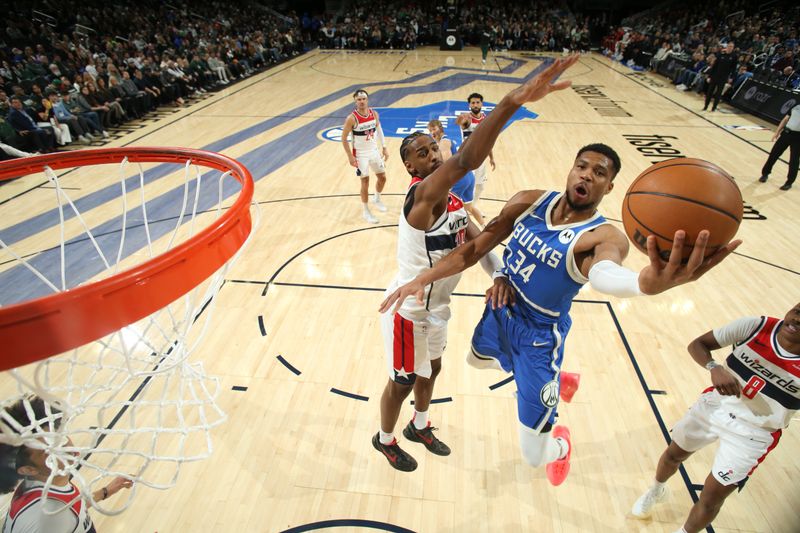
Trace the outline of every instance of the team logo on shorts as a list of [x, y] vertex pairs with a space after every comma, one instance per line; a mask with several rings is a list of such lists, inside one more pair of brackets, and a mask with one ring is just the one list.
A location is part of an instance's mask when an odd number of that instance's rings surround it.
[[557, 404], [559, 395], [559, 385], [558, 381], [550, 381], [543, 386], [540, 392], [540, 399], [542, 404], [547, 408], [553, 408]]
[[560, 232], [558, 237], [560, 242], [563, 244], [567, 244], [573, 240], [575, 236], [575, 232], [570, 229], [565, 229]]

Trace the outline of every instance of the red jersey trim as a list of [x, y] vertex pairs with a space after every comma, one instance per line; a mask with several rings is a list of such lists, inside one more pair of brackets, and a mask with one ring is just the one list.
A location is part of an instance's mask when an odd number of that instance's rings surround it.
[[775, 335], [777, 328], [780, 324], [782, 320], [768, 316], [759, 331], [746, 342], [746, 346], [752, 350], [759, 356], [796, 377], [800, 377], [800, 360], [793, 360], [780, 357], [777, 352], [777, 347], [773, 345], [773, 342], [778, 343]]
[[[40, 487], [35, 487], [25, 491], [22, 490], [23, 486], [21, 483], [15, 491], [9, 509], [9, 516], [13, 521], [23, 510], [36, 501], [42, 498], [44, 490]], [[80, 516], [82, 502], [79, 491], [71, 483], [72, 491], [69, 493], [62, 493], [49, 490], [46, 498], [59, 501], [70, 507], [76, 517]]]

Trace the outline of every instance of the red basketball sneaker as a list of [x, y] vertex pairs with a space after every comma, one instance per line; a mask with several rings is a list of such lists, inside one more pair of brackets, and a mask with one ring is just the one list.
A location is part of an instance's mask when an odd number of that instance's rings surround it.
[[580, 374], [561, 371], [560, 376], [560, 397], [562, 401], [569, 403], [578, 389], [580, 382]]
[[569, 450], [564, 458], [556, 460], [546, 465], [546, 474], [549, 481], [553, 486], [558, 486], [564, 482], [570, 470], [570, 460], [572, 448], [569, 429], [565, 426], [558, 425], [553, 430], [553, 438], [561, 437], [566, 441], [569, 446]]

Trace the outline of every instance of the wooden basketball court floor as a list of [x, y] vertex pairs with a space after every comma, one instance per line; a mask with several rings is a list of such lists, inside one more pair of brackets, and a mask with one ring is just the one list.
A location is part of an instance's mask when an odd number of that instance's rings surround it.
[[[369, 444], [378, 428], [379, 397], [387, 379], [377, 311], [383, 289], [395, 273], [396, 222], [409, 178], [399, 158], [400, 137], [390, 137], [384, 200], [389, 209], [374, 226], [361, 219], [357, 180], [331, 130], [345, 122], [355, 88], [367, 88], [374, 108], [414, 108], [482, 93], [491, 104], [551, 59], [541, 54], [499, 53], [484, 69], [476, 49], [453, 53], [423, 48], [415, 51], [353, 52], [315, 51], [244, 81], [170, 117], [115, 142], [113, 146], [185, 146], [219, 151], [245, 162], [256, 179], [256, 197], [263, 222], [219, 293], [213, 326], [196, 358], [223, 381], [220, 402], [231, 418], [213, 433], [215, 450], [210, 460], [185, 465], [176, 487], [167, 492], [141, 489], [130, 509], [116, 518], [93, 513], [98, 532], [312, 531], [334, 526], [336, 531], [500, 532], [673, 531], [680, 527], [711, 465], [715, 446], [697, 453], [669, 483], [673, 496], [647, 522], [630, 516], [632, 503], [652, 480], [657, 459], [668, 441], [668, 430], [711, 381], [684, 350], [691, 338], [745, 314], [783, 316], [800, 296], [797, 207], [799, 190], [778, 191], [787, 170], [788, 152], [765, 185], [756, 181], [769, 149], [773, 126], [723, 105], [717, 113], [703, 113], [699, 96], [675, 91], [664, 78], [632, 71], [599, 55], [586, 55], [565, 75], [575, 86], [526, 107], [539, 116], [514, 122], [501, 135], [494, 149], [498, 168], [491, 174], [480, 207], [492, 217], [515, 191], [526, 188], [562, 189], [577, 148], [591, 142], [606, 142], [620, 153], [623, 166], [614, 190], [600, 206], [604, 216], [619, 222], [622, 195], [634, 177], [652, 163], [677, 155], [712, 160], [736, 177], [746, 203], [740, 251], [700, 281], [659, 296], [620, 300], [584, 288], [572, 309], [574, 325], [566, 343], [565, 370], [582, 373], [581, 387], [571, 404], [560, 404], [560, 421], [571, 428], [574, 447], [571, 474], [563, 486], [550, 487], [542, 470], [533, 470], [522, 461], [518, 446], [514, 388], [501, 373], [474, 370], [463, 361], [489, 279], [478, 267], [465, 274], [454, 298], [448, 345], [430, 413], [440, 437], [454, 449], [451, 457], [435, 457], [414, 443], [403, 443], [420, 463], [415, 473], [397, 473]], [[731, 496], [713, 526], [715, 532], [798, 532], [800, 423], [795, 422], [741, 493]], [[30, 176], [0, 187], [4, 228], [24, 221], [45, 208], [41, 176]], [[76, 198], [100, 186], [76, 171], [62, 178]], [[112, 200], [93, 209], [94, 217], [117, 216], [120, 206]], [[645, 256], [633, 250], [625, 264], [637, 270], [645, 264]], [[397, 433], [412, 413], [410, 404], [402, 411]]]

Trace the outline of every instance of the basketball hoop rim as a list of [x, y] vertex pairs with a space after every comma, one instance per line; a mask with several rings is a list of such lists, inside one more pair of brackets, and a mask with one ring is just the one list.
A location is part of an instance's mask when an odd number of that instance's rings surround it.
[[238, 161], [218, 153], [181, 147], [127, 147], [87, 150], [37, 156], [0, 163], [0, 181], [40, 172], [49, 167], [54, 170], [90, 165], [119, 163], [126, 158], [133, 163], [190, 163], [230, 173], [243, 187], [234, 203], [210, 225], [175, 247], [145, 262], [98, 281], [61, 292], [0, 308], [0, 344], [3, 348], [0, 370], [7, 370], [62, 353], [101, 338], [141, 319], [181, 297], [209, 277], [235, 255], [253, 229], [250, 209], [254, 187], [251, 173]]

